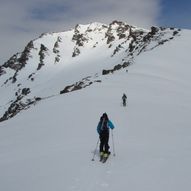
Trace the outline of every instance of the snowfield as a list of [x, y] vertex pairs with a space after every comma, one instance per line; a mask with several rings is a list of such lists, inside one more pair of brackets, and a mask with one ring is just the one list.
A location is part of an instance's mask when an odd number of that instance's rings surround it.
[[[183, 29], [180, 36], [153, 50], [143, 53], [135, 59], [134, 64], [124, 69], [105, 76], [100, 77], [101, 81], [81, 90], [51, 97], [40, 102], [25, 112], [21, 112], [15, 117], [0, 124], [0, 191], [7, 191], [121, 191], [184, 191], [191, 190], [191, 167], [190, 163], [191, 159], [191, 74], [190, 54], [191, 46], [191, 32]], [[110, 144], [111, 156], [105, 164], [99, 163], [98, 150], [96, 152], [95, 161], [91, 161], [98, 139], [96, 128], [100, 117], [105, 111], [115, 126], [113, 133], [114, 148], [112, 143], [112, 134], [110, 134]], [[123, 93], [127, 93], [128, 107], [122, 107], [121, 98]], [[51, 80], [57, 80], [59, 85], [61, 79], [55, 77]], [[71, 72], [71, 79], [76, 75]], [[116, 157], [112, 155], [115, 148]]]

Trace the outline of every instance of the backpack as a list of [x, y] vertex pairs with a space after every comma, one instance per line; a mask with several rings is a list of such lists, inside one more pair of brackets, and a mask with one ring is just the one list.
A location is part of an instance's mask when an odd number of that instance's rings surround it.
[[103, 119], [101, 122], [101, 131], [103, 132], [104, 131], [108, 131], [109, 130], [108, 125], [108, 120], [107, 119]]

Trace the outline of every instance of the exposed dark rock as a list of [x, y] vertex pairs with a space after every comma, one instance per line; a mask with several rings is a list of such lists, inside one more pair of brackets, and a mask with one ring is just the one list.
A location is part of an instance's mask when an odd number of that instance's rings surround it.
[[30, 92], [30, 88], [23, 88], [22, 90], [22, 94], [25, 95], [29, 94]]
[[109, 33], [105, 36], [107, 36], [107, 44], [108, 44], [115, 40], [115, 37], [110, 33], [109, 35]]
[[1, 67], [0, 65], [0, 76], [6, 73], [3, 69], [2, 65]]
[[73, 55], [72, 53], [72, 57], [75, 57], [79, 55], [80, 53], [80, 52], [79, 48], [75, 47], [74, 50]]
[[16, 63], [18, 59], [17, 58], [19, 54], [18, 53], [14, 55], [8, 60], [8, 61], [3, 64], [3, 67], [8, 68], [10, 68], [14, 70], [17, 70], [17, 66]]
[[112, 71], [110, 70], [104, 70], [106, 69], [102, 70], [102, 75], [106, 75], [110, 73]]
[[128, 67], [130, 64], [130, 62], [124, 62], [122, 65], [123, 68]]
[[82, 79], [81, 81], [77, 82], [74, 84], [67, 86], [61, 91], [60, 90], [60, 94], [68, 93], [74, 91], [79, 90], [86, 87], [91, 85], [96, 82], [101, 82], [101, 80], [97, 80], [93, 81], [89, 80], [91, 79], [91, 76], [89, 76], [87, 77]]
[[14, 55], [5, 63], [4, 63], [3, 67], [8, 68], [8, 67], [16, 71], [20, 70], [27, 64], [27, 60], [29, 59], [31, 49], [34, 48], [33, 43], [33, 41], [30, 41], [27, 45], [24, 50], [21, 54], [18, 53]]
[[144, 36], [143, 41], [146, 42], [150, 40], [159, 30], [159, 28], [153, 27], [151, 27], [151, 31], [149, 33], [148, 32], [146, 36]]
[[159, 45], [163, 45], [164, 43], [168, 41], [168, 39], [163, 40], [159, 41], [158, 45], [159, 43]]
[[43, 67], [42, 66], [46, 65], [43, 63], [39, 63], [37, 69], [38, 70], [39, 70]]
[[56, 42], [54, 46], [53, 51], [55, 54], [59, 53], [58, 46], [59, 48], [58, 42]]
[[18, 62], [20, 63], [20, 68], [17, 69], [19, 70], [24, 67], [27, 63], [27, 61], [29, 58], [31, 49], [34, 48], [33, 41], [30, 41], [26, 47], [25, 48], [23, 52], [22, 53], [20, 58], [18, 58]]
[[166, 28], [164, 27], [160, 27], [161, 32], [162, 31], [166, 30]]
[[15, 83], [17, 80], [16, 75], [17, 77], [17, 72], [15, 72], [14, 76], [12, 78], [12, 83]]
[[173, 34], [173, 36], [177, 35], [179, 32], [178, 31], [174, 31]]
[[115, 49], [112, 55], [113, 56], [123, 48], [123, 47], [120, 43]]
[[93, 48], [95, 48], [97, 46], [98, 42], [96, 42], [94, 46], [93, 44]]
[[159, 30], [159, 28], [152, 26], [151, 29], [150, 33], [151, 35], [155, 35]]
[[66, 86], [63, 91], [62, 89], [60, 92], [60, 94], [62, 94], [70, 92], [70, 89], [74, 86], [72, 85], [68, 85], [70, 86]]
[[112, 47], [112, 44], [111, 44], [107, 47], [110, 48]]
[[135, 46], [133, 44], [134, 41], [131, 41], [129, 44], [129, 52], [132, 52], [135, 48]]
[[[2, 65], [2, 69], [3, 67], [5, 68], [9, 68], [15, 70], [15, 72], [14, 76], [9, 79], [13, 81], [11, 82], [14, 83], [18, 80], [16, 78], [18, 71], [22, 69], [26, 65], [28, 60], [30, 56], [30, 52], [33, 47], [34, 49], [33, 42], [34, 41], [30, 41], [27, 45], [24, 50], [21, 54], [18, 53], [14, 55], [6, 62]], [[9, 81], [7, 81], [3, 84], [5, 84]], [[1, 72], [0, 74], [1, 76]]]
[[125, 38], [127, 36], [125, 34], [121, 33], [119, 35], [118, 33], [119, 39]]
[[29, 75], [28, 78], [28, 79], [32, 79], [33, 75], [35, 75], [35, 73], [33, 73]]
[[126, 30], [121, 30], [124, 29], [120, 26], [122, 23], [123, 22], [113, 21], [109, 26], [109, 27], [106, 33], [105, 32], [105, 37], [107, 40], [107, 44], [109, 44], [115, 40], [115, 37], [112, 31], [113, 29], [113, 25], [117, 24], [118, 25], [119, 25], [118, 29], [117, 29], [120, 34], [121, 34]]
[[114, 66], [113, 70], [116, 71], [116, 70], [120, 70], [122, 67], [122, 65], [118, 64], [119, 65]]
[[35, 97], [35, 101], [41, 101], [43, 99], [40, 97]]
[[89, 33], [93, 31], [93, 30], [88, 28], [88, 29], [85, 31]]
[[53, 51], [55, 54], [59, 53], [59, 43], [62, 41], [60, 36], [59, 38], [58, 36], [57, 40], [54, 45]]
[[111, 69], [105, 70], [107, 69], [102, 70], [102, 75], [107, 75], [123, 68], [124, 68], [128, 67], [130, 64], [130, 62], [123, 62], [122, 66], [121, 64], [119, 64], [114, 66], [113, 69]]
[[73, 41], [76, 41], [76, 45], [79, 46], [83, 46], [85, 42], [89, 41], [88, 40], [84, 35], [85, 34], [80, 33], [79, 28], [81, 26], [77, 25], [76, 26], [74, 32], [74, 34], [72, 38]]
[[4, 115], [0, 118], [0, 122], [7, 120], [13, 117], [19, 113], [20, 111], [30, 108], [30, 107], [32, 104], [36, 104], [37, 102], [41, 100], [41, 98], [40, 97], [36, 97], [32, 99], [28, 99], [25, 104], [23, 101], [22, 103], [21, 98], [22, 100], [23, 96], [18, 96], [16, 100], [10, 104], [10, 105], [7, 111], [5, 111]]
[[40, 58], [40, 62], [43, 62], [43, 60], [45, 57], [45, 52], [48, 51], [48, 48], [42, 44], [41, 45], [39, 53]]
[[37, 70], [39, 70], [43, 67], [42, 66], [46, 65], [44, 63], [45, 54], [47, 50], [48, 52], [48, 48], [46, 47], [42, 44], [41, 45], [39, 53], [40, 58], [40, 62], [37, 68]]
[[101, 83], [101, 80], [95, 80], [95, 82]]
[[60, 60], [60, 56], [58, 54], [55, 58], [55, 63], [59, 62]]
[[84, 82], [78, 82], [80, 83], [76, 83], [71, 90], [72, 91], [74, 91], [79, 90], [83, 88]]

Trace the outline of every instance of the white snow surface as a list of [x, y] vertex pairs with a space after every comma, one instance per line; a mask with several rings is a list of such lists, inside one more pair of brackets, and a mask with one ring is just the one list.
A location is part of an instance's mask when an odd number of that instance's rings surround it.
[[[170, 191], [191, 190], [191, 167], [190, 163], [191, 159], [191, 75], [190, 53], [191, 47], [191, 31], [182, 30], [181, 35], [164, 45], [144, 53], [137, 57], [134, 64], [128, 67], [128, 72], [124, 69], [109, 75], [100, 77], [102, 81], [86, 88], [66, 94], [58, 95], [42, 101], [25, 112], [21, 112], [15, 117], [7, 121], [0, 123], [0, 191], [7, 191], [117, 191]], [[115, 126], [113, 133], [113, 140], [110, 132], [110, 144], [111, 156], [105, 164], [99, 162], [98, 148], [96, 152], [95, 161], [91, 161], [98, 139], [96, 129], [99, 119], [103, 112], [107, 112], [108, 116]], [[127, 107], [122, 107], [121, 98], [123, 93], [127, 93], [128, 101]], [[67, 73], [67, 77], [71, 75], [70, 81], [75, 80], [75, 73]], [[91, 73], [93, 69], [89, 66], [86, 71]], [[52, 81], [57, 79], [60, 84], [59, 78], [52, 77]], [[116, 156], [112, 156], [114, 148]], [[71, 70], [77, 72], [79, 70]]]

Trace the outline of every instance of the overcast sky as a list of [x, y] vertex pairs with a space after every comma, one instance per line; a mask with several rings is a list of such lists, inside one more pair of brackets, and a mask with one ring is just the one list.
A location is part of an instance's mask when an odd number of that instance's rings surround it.
[[153, 25], [158, 26], [178, 27], [183, 28], [191, 29], [191, 4], [190, 0], [0, 0], [0, 65], [6, 61], [14, 54], [22, 51], [28, 42], [38, 37], [41, 33], [48, 32], [55, 32], [64, 31], [73, 28], [77, 24], [88, 24], [92, 22], [100, 22], [108, 24], [114, 20], [120, 20], [139, 27], [148, 28]]

